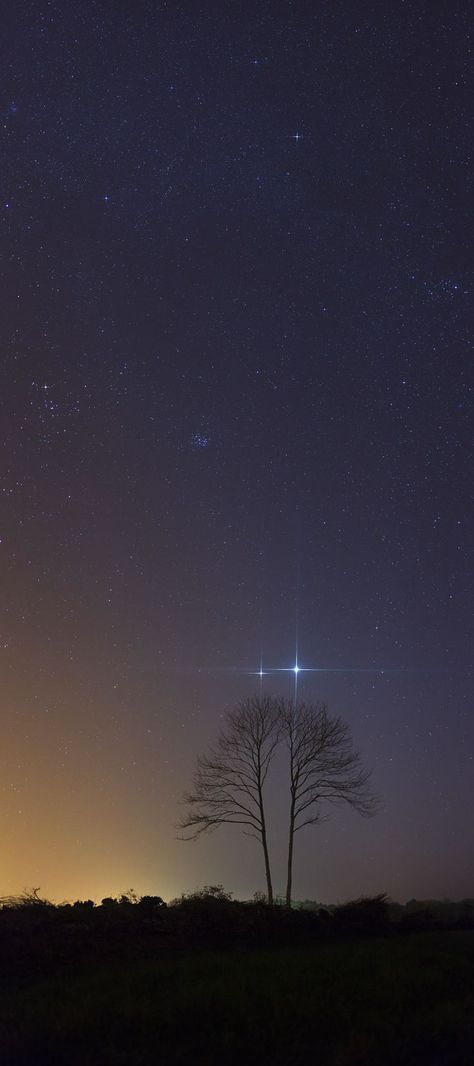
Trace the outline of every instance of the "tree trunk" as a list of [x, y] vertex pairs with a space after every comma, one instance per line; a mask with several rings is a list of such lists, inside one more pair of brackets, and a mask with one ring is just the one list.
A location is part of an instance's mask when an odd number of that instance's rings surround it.
[[261, 834], [262, 847], [264, 853], [265, 867], [267, 886], [267, 895], [269, 905], [273, 905], [273, 892], [270, 868], [269, 856], [267, 842], [262, 789], [260, 782], [258, 783], [258, 802], [260, 814]]
[[286, 900], [286, 907], [291, 909], [292, 877], [293, 847], [294, 836], [295, 808], [295, 798], [292, 793], [290, 812], [288, 855], [287, 877]]
[[266, 836], [265, 826], [263, 824], [262, 829], [262, 836], [261, 836], [265, 862], [265, 866], [267, 886], [267, 896], [269, 905], [273, 905], [273, 893], [271, 876], [269, 858]]

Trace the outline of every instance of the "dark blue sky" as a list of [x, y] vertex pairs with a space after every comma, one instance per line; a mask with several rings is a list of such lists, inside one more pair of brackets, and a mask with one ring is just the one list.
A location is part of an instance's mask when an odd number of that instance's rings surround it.
[[[263, 886], [260, 854], [252, 842], [225, 831], [192, 847], [174, 840], [181, 793], [189, 785], [196, 754], [212, 741], [226, 711], [257, 688], [253, 669], [293, 665], [297, 621], [300, 664], [321, 669], [301, 676], [303, 698], [324, 700], [349, 723], [384, 801], [379, 816], [369, 823], [342, 811], [298, 841], [294, 894], [328, 901], [383, 890], [395, 897], [472, 894], [474, 739], [472, 715], [472, 253], [467, 7], [453, 3], [112, 3], [79, 1], [12, 4], [4, 16], [0, 47], [2, 166], [0, 206], [1, 242], [1, 679], [4, 729], [1, 816], [6, 855], [1, 895], [37, 883], [52, 897], [109, 894], [130, 887], [167, 896], [216, 880], [243, 896]], [[276, 888], [283, 882], [286, 823], [284, 766], [275, 767], [273, 841]], [[291, 674], [266, 676], [266, 690], [291, 695]]]

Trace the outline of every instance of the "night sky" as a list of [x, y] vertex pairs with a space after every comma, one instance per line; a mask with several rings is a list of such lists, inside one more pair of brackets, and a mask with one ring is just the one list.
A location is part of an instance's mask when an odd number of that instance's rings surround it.
[[[196, 755], [214, 741], [226, 712], [259, 689], [262, 662], [264, 692], [291, 697], [298, 654], [300, 698], [323, 701], [348, 723], [383, 802], [378, 816], [367, 821], [344, 809], [297, 839], [294, 896], [330, 902], [384, 890], [397, 899], [474, 895], [472, 659], [472, 397], [470, 313], [473, 286], [469, 199], [468, 6], [458, 2], [290, 2], [17, 1], [2, 12], [0, 249], [1, 595], [0, 896], [37, 885], [49, 899], [98, 898], [132, 888], [168, 897], [214, 882], [247, 899], [265, 885], [260, 847], [233, 829], [187, 844], [176, 839], [182, 792], [190, 786]], [[287, 815], [285, 766], [276, 763], [269, 799], [275, 889], [284, 887]]]

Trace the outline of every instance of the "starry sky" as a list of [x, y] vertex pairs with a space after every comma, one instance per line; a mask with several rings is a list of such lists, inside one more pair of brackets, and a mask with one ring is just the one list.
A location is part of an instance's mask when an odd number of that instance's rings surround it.
[[[227, 711], [258, 690], [262, 663], [264, 692], [291, 697], [297, 648], [300, 697], [324, 701], [348, 723], [383, 802], [371, 821], [343, 809], [296, 841], [295, 897], [334, 901], [383, 890], [396, 899], [474, 895], [472, 660], [472, 271], [469, 184], [468, 6], [458, 0], [378, 2], [94, 0], [20, 0], [2, 13], [1, 78], [0, 554], [1, 830], [0, 896], [37, 885], [51, 899], [97, 898], [132, 888], [168, 897], [217, 881], [242, 898], [265, 886], [258, 844], [229, 829], [190, 845], [176, 839], [182, 792], [190, 786], [196, 755], [215, 739]], [[275, 888], [283, 890], [287, 823], [285, 766], [277, 761], [268, 797]]]

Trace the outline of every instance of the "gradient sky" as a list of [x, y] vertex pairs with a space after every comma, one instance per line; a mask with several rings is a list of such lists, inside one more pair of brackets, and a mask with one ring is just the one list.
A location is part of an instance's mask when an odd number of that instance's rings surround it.
[[[383, 890], [395, 898], [474, 895], [472, 659], [472, 236], [469, 232], [468, 6], [458, 2], [192, 2], [20, 0], [2, 13], [0, 258], [1, 594], [0, 896], [37, 885], [50, 899], [100, 897], [127, 889], [169, 896], [215, 881], [246, 898], [265, 884], [258, 844], [229, 829], [190, 845], [175, 839], [181, 793], [190, 785], [196, 755], [214, 740], [226, 711], [258, 689], [258, 667], [292, 668], [297, 631], [299, 664], [319, 671], [300, 675], [300, 696], [324, 701], [348, 722], [384, 801], [371, 822], [343, 810], [297, 839], [294, 894], [329, 902]], [[284, 765], [276, 764], [269, 799], [275, 888], [283, 890], [287, 819]], [[293, 675], [275, 671], [264, 677], [264, 691], [292, 696]]]

